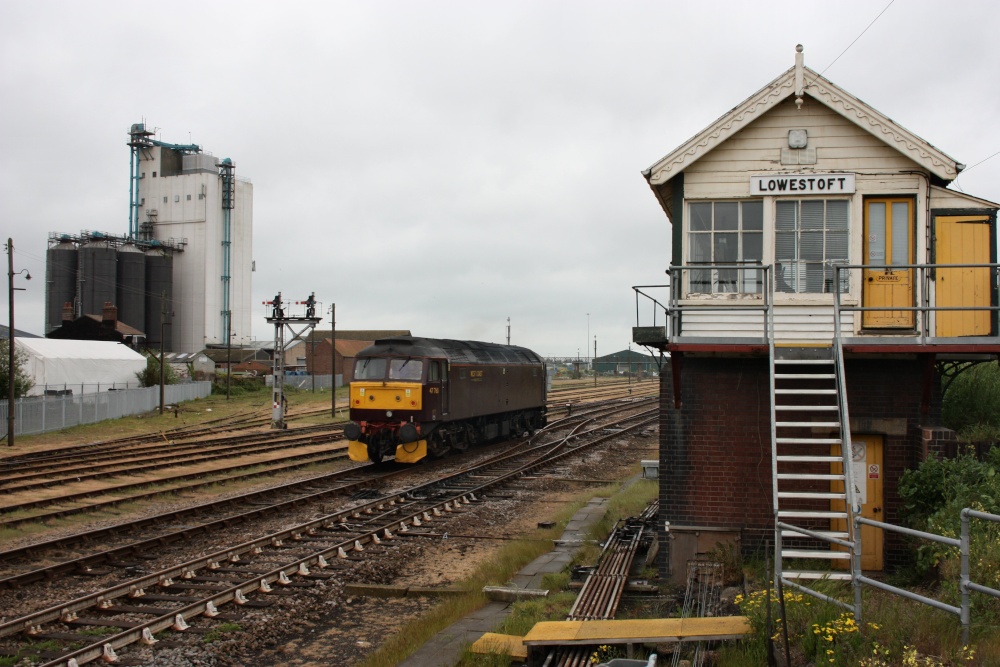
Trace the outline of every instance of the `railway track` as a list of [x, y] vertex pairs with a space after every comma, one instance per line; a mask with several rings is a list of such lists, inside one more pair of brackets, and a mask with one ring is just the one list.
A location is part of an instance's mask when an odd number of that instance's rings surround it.
[[[655, 534], [654, 525], [658, 510], [658, 501], [647, 506], [639, 517], [620, 521], [602, 549], [596, 569], [587, 578], [566, 620], [610, 620], [615, 618], [621, 598], [628, 582], [628, 576], [640, 547], [649, 542]], [[545, 664], [555, 667], [590, 667], [593, 647], [560, 647], [551, 649], [545, 660]]]
[[[371, 464], [361, 464], [350, 468], [241, 495], [67, 536], [0, 552], [0, 566], [8, 568], [0, 577], [0, 589], [14, 587], [69, 572], [89, 572], [103, 563], [129, 554], [142, 553], [153, 547], [182, 541], [189, 535], [213, 528], [248, 522], [266, 515], [290, 510], [298, 505], [359, 492], [382, 484], [411, 471], [407, 468], [387, 471]], [[50, 552], [72, 550], [79, 545], [101, 544], [117, 535], [135, 535], [149, 528], [194, 520], [203, 516], [214, 517], [212, 522], [169, 532], [155, 530], [142, 541], [133, 540], [114, 548], [91, 555], [83, 555], [43, 568], [30, 567], [16, 573], [9, 571], [19, 569], [11, 564], [19, 561], [30, 566]], [[594, 407], [559, 423], [564, 429], [583, 423], [619, 409], [620, 405]], [[528, 444], [516, 444], [503, 450], [503, 456], [512, 455], [525, 448]], [[437, 470], [452, 461], [441, 462], [422, 472], [433, 477]], [[246, 505], [255, 507], [247, 511]]]
[[[613, 431], [582, 414], [546, 429], [545, 435], [558, 427], [566, 433], [553, 441], [542, 435], [476, 465], [459, 465], [457, 471], [414, 486], [404, 487], [297, 524], [238, 543], [225, 545], [211, 552], [138, 577], [128, 578], [82, 596], [0, 623], [0, 652], [29, 654], [40, 637], [63, 646], [45, 665], [72, 665], [110, 657], [128, 645], [151, 645], [159, 632], [182, 629], [191, 622], [209, 624], [223, 604], [245, 609], [267, 604], [275, 595], [329, 579], [331, 572], [350, 567], [374, 551], [384, 556], [393, 549], [397, 534], [410, 532], [430, 522], [443, 522], [447, 516], [461, 513], [468, 504], [483, 502], [493, 490], [630, 431], [644, 428], [656, 421], [655, 412], [645, 400], [629, 406], [633, 414], [619, 419]], [[114, 633], [95, 639], [92, 631], [96, 628]]]
[[[101, 511], [129, 502], [152, 499], [162, 494], [190, 491], [281, 473], [313, 465], [343, 463], [347, 458], [342, 445], [326, 451], [316, 451], [317, 446], [340, 442], [344, 430], [338, 424], [305, 426], [286, 431], [261, 430], [232, 432], [238, 425], [250, 422], [248, 413], [229, 418], [211, 421], [207, 429], [184, 428], [154, 436], [118, 439], [46, 452], [46, 456], [30, 455], [0, 459], [0, 528], [15, 529], [28, 524], [49, 521], [77, 514]], [[549, 402], [552, 416], [572, 413], [564, 398]], [[594, 395], [585, 403], [581, 397], [575, 406], [601, 404]], [[327, 412], [325, 407], [299, 413], [300, 417]], [[279, 459], [268, 455], [280, 451], [288, 451]], [[646, 383], [649, 388], [655, 390], [655, 383]]]

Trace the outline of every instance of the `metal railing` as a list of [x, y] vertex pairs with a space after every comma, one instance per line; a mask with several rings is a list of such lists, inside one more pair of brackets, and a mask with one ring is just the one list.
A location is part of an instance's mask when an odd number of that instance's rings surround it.
[[[755, 263], [737, 263], [733, 264], [700, 264], [671, 266], [669, 270], [670, 282], [664, 285], [645, 285], [632, 287], [636, 294], [636, 327], [633, 333], [641, 333], [644, 328], [649, 336], [660, 333], [669, 341], [682, 334], [683, 314], [700, 311], [753, 311], [761, 313], [761, 334], [766, 337], [768, 311], [773, 301], [772, 266]], [[686, 275], [695, 272], [703, 276], [710, 274], [709, 280], [701, 279], [698, 284], [706, 286], [706, 291], [696, 291], [689, 294], [684, 293], [685, 285], [690, 285], [690, 280]], [[640, 296], [650, 301], [652, 306], [652, 327], [642, 327]], [[747, 272], [755, 273], [749, 284], [753, 285], [755, 291], [742, 292], [716, 289], [720, 284], [732, 287], [748, 284]], [[659, 297], [652, 295], [651, 290], [668, 290], [667, 304], [662, 303]], [[662, 319], [663, 326], [657, 324], [658, 317]], [[720, 282], [720, 274], [726, 278]]]
[[[850, 312], [869, 313], [914, 313], [913, 329], [922, 344], [926, 344], [928, 338], [934, 337], [931, 331], [937, 313], [952, 312], [990, 312], [990, 335], [994, 336], [998, 335], [997, 314], [1000, 310], [997, 300], [1000, 271], [1000, 263], [988, 264], [918, 264], [886, 265], [834, 264], [835, 280], [839, 283], [843, 278], [843, 272], [848, 272], [847, 280], [850, 280], [850, 272], [858, 272], [863, 279], [863, 271], [881, 271], [887, 274], [895, 272], [912, 270], [916, 272], [913, 282], [912, 306], [887, 305], [877, 306], [849, 305], [842, 303], [841, 293], [834, 291], [834, 299], [835, 307], [838, 313]], [[989, 270], [989, 283], [990, 305], [974, 305], [940, 306], [932, 302], [932, 297], [936, 297], [936, 291], [931, 284], [936, 282], [936, 271], [952, 269]], [[860, 277], [858, 284], [862, 283]]]
[[[839, 320], [830, 335], [840, 335], [845, 314], [886, 313], [913, 313], [913, 331], [920, 344], [927, 344], [934, 335], [935, 318], [947, 312], [989, 313], [989, 332], [981, 335], [994, 338], [1000, 335], [1000, 264], [925, 264], [881, 265], [844, 264], [830, 262], [829, 269], [833, 271], [831, 285], [855, 286], [852, 290], [826, 289], [822, 292], [793, 294], [821, 296], [828, 293]], [[760, 334], [766, 341], [769, 335], [766, 314], [776, 295], [792, 294], [774, 287], [775, 265], [747, 264], [689, 264], [672, 266], [667, 270], [671, 280], [666, 284], [633, 286], [636, 299], [636, 325], [633, 330], [633, 340], [642, 344], [644, 338], [654, 342], [677, 342], [685, 334], [683, 327], [685, 314], [704, 312], [734, 312], [757, 311], [761, 313]], [[863, 271], [889, 272], [914, 271], [912, 305], [863, 305]], [[944, 270], [977, 270], [986, 272], [989, 276], [978, 278], [989, 295], [989, 305], [966, 304], [950, 306], [938, 305], [937, 272]], [[731, 277], [735, 272], [737, 279], [720, 280], [705, 275]], [[752, 285], [753, 290], [737, 291], [732, 287]], [[760, 272], [750, 281], [745, 276], [748, 271]], [[691, 283], [693, 272], [703, 277]], [[780, 313], [785, 302], [774, 304]], [[893, 328], [894, 333], [911, 327]], [[652, 325], [644, 324], [649, 321], [651, 312]], [[822, 302], [808, 305], [822, 306]], [[717, 289], [720, 284], [727, 289]]]
[[[858, 516], [855, 519], [858, 546], [855, 555], [856, 578], [860, 583], [925, 604], [943, 611], [959, 616], [962, 629], [962, 645], [968, 645], [971, 625], [971, 592], [973, 591], [1000, 598], [1000, 591], [971, 581], [970, 574], [970, 519], [975, 518], [1000, 523], [1000, 516], [967, 508], [961, 510], [961, 537], [957, 539], [877, 521]], [[959, 582], [961, 601], [958, 607], [864, 576], [861, 572], [860, 557], [861, 525], [866, 525], [922, 539], [930, 540], [959, 549], [961, 562], [960, 582]], [[857, 623], [861, 621], [860, 600], [856, 616]]]

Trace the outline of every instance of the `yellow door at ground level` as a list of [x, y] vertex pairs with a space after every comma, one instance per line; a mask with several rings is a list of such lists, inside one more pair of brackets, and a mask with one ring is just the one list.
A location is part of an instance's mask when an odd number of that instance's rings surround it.
[[[862, 517], [884, 522], [883, 511], [883, 483], [885, 475], [883, 461], [883, 440], [881, 435], [865, 435], [851, 434], [852, 463], [855, 485], [855, 502], [860, 503]], [[862, 569], [868, 571], [879, 571], [883, 569], [883, 529], [862, 525], [861, 535], [862, 551]], [[831, 524], [831, 531], [846, 531], [846, 526], [843, 520], [833, 520]], [[831, 485], [831, 491], [835, 493], [843, 492], [843, 483], [835, 480]], [[838, 474], [842, 471], [841, 462], [831, 463], [831, 473]], [[832, 455], [840, 455], [840, 446], [833, 446]], [[837, 501], [837, 505], [832, 505], [833, 510], [843, 510]]]
[[[991, 310], [975, 310], [991, 306], [991, 271], [989, 267], [941, 268], [935, 270], [935, 305], [940, 308], [961, 308], [965, 310], [936, 310], [935, 335], [943, 337], [991, 335]], [[990, 260], [990, 217], [983, 215], [965, 216], [935, 216], [934, 223], [935, 262], [940, 265], [951, 264], [988, 264]]]
[[914, 270], [904, 266], [914, 263], [913, 222], [914, 203], [912, 199], [896, 198], [871, 198], [864, 201], [864, 244], [862, 280], [863, 306], [879, 310], [863, 311], [862, 323], [864, 328], [899, 328], [910, 329], [914, 327], [914, 311], [893, 310], [892, 307], [914, 307]]

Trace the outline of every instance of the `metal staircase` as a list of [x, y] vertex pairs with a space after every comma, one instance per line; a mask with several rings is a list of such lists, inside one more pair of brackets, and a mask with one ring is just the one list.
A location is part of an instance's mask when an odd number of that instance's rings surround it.
[[[781, 583], [851, 610], [854, 606], [812, 590], [807, 584], [820, 579], [855, 581], [858, 574], [854, 534], [854, 484], [851, 463], [850, 434], [841, 346], [838, 335], [827, 345], [774, 340], [774, 314], [768, 314], [769, 325], [773, 509], [775, 518], [775, 576]], [[835, 328], [839, 330], [839, 318], [834, 315]]]

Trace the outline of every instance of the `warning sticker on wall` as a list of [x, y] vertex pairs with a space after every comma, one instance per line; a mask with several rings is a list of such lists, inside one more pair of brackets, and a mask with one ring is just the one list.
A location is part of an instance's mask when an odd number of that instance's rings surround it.
[[880, 479], [880, 466], [877, 464], [872, 464], [868, 466], [868, 479]]

